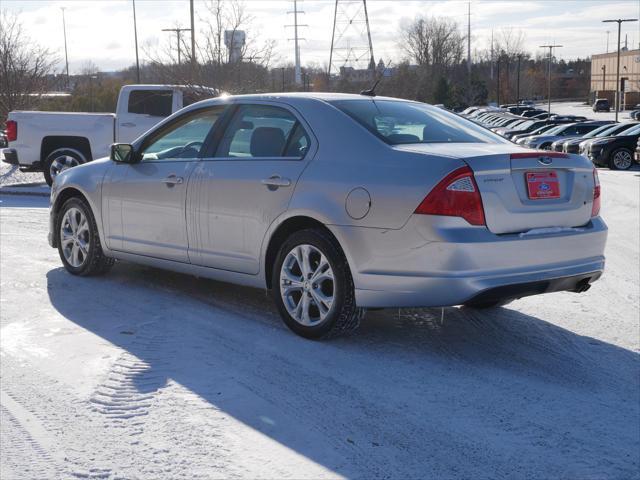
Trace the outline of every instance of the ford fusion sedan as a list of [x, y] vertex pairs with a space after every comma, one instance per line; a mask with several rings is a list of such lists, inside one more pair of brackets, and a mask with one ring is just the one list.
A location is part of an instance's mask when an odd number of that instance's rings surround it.
[[269, 290], [287, 327], [307, 338], [324, 338], [355, 330], [367, 308], [453, 306], [492, 307], [520, 297], [554, 291], [584, 292], [602, 274], [607, 227], [599, 215], [600, 188], [596, 171], [587, 159], [578, 156], [526, 150], [455, 114], [422, 103], [372, 96], [316, 93], [232, 96], [195, 103], [167, 118], [131, 144], [113, 144], [110, 157], [61, 172], [52, 187], [49, 240], [69, 273], [82, 276], [106, 273], [117, 259]]

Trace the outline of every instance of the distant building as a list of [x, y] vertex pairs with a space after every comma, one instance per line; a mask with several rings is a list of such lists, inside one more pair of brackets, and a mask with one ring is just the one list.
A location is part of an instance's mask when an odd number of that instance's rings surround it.
[[[590, 85], [591, 99], [598, 98], [608, 98], [613, 108], [615, 98], [616, 86], [616, 74], [617, 52], [593, 55], [591, 59], [591, 80]], [[620, 56], [620, 80], [622, 93], [620, 104], [622, 108], [629, 108], [640, 103], [640, 49], [632, 50], [627, 50], [621, 49]]]

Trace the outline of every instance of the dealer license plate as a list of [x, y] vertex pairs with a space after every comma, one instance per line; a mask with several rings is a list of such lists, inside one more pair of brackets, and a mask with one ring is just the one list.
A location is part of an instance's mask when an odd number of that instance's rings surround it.
[[551, 199], [560, 198], [560, 188], [558, 176], [556, 171], [550, 170], [552, 171], [532, 172], [528, 172], [525, 174], [528, 193], [528, 197], [531, 199]]

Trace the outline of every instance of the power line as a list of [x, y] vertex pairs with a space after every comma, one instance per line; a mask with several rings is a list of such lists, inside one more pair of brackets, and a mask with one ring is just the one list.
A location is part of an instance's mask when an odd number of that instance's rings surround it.
[[181, 36], [182, 32], [188, 31], [192, 31], [191, 30], [190, 28], [182, 28], [176, 27], [178, 28], [168, 29], [162, 29], [162, 31], [167, 32], [172, 32], [176, 33], [177, 39], [177, 46], [178, 50], [177, 51], [178, 55], [177, 60], [178, 66], [181, 62]]
[[298, 23], [298, 15], [306, 13], [304, 11], [298, 10], [297, 4], [297, 0], [293, 0], [294, 9], [286, 13], [294, 15], [294, 25], [286, 25], [286, 27], [294, 27], [294, 38], [288, 40], [294, 40], [295, 70], [295, 81], [296, 85], [300, 85], [302, 82], [301, 74], [300, 53], [300, 47], [299, 42], [304, 39], [299, 38], [298, 31], [298, 27], [307, 27], [307, 24], [302, 25]]

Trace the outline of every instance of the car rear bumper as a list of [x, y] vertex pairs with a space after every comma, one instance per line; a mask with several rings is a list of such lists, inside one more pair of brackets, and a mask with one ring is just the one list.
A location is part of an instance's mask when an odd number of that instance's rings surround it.
[[40, 161], [36, 161], [31, 163], [20, 163], [20, 159], [17, 151], [13, 148], [4, 148], [0, 150], [1, 155], [2, 153], [2, 162], [12, 165], [18, 165], [21, 171], [28, 172], [38, 172], [42, 171], [42, 165]]
[[603, 254], [607, 235], [607, 226], [598, 216], [581, 228], [559, 230], [555, 233], [494, 235], [483, 227], [471, 227], [462, 219], [438, 216], [437, 225], [426, 226], [427, 222], [415, 214], [403, 229], [375, 231], [355, 227], [341, 228], [336, 233], [348, 254], [356, 290], [356, 303], [363, 307], [429, 307], [458, 305], [476, 301], [479, 295], [504, 295], [509, 298], [560, 290], [576, 290], [580, 281], [594, 282], [603, 272], [605, 261]]

